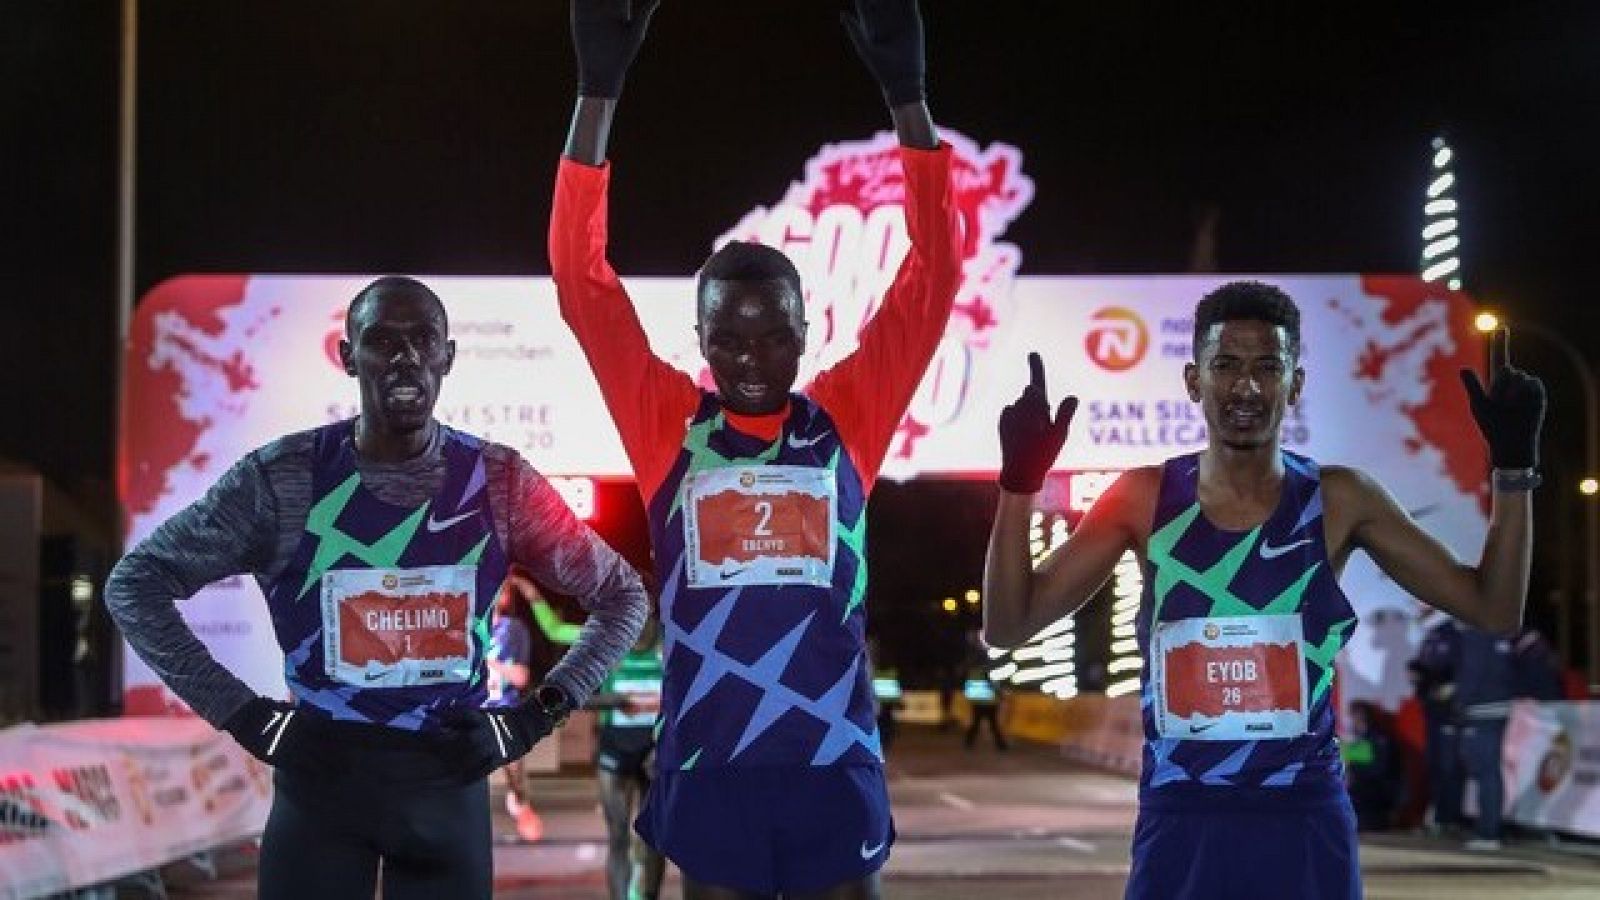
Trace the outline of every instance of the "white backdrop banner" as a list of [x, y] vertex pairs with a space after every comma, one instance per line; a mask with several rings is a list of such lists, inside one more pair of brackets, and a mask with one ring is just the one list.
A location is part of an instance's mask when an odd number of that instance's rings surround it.
[[33, 898], [91, 885], [175, 861], [211, 847], [259, 835], [271, 801], [270, 771], [243, 751], [234, 741], [198, 719], [125, 718], [117, 720], [91, 720], [43, 726], [27, 724], [0, 731], [0, 898]]
[[[1075, 391], [1083, 401], [1059, 466], [1063, 469], [1124, 469], [1202, 448], [1206, 431], [1198, 409], [1186, 397], [1181, 374], [1191, 355], [1192, 311], [1198, 297], [1234, 276], [1106, 278], [1020, 277], [955, 318], [890, 451], [885, 477], [989, 477], [998, 469], [997, 416], [1026, 383], [1028, 350], [1044, 356], [1052, 397]], [[131, 542], [203, 493], [242, 454], [287, 432], [324, 424], [356, 413], [357, 389], [336, 358], [347, 303], [368, 277], [189, 276], [159, 284], [138, 307], [129, 348], [121, 489]], [[1267, 277], [1296, 298], [1303, 311], [1305, 397], [1284, 424], [1285, 445], [1324, 461], [1359, 466], [1387, 485], [1422, 524], [1461, 558], [1476, 559], [1486, 527], [1486, 459], [1456, 376], [1458, 367], [1479, 365], [1482, 353], [1466, 298], [1404, 278], [1329, 275]], [[425, 278], [445, 300], [459, 353], [437, 407], [442, 421], [514, 447], [546, 474], [629, 478], [628, 463], [585, 360], [559, 316], [552, 284], [544, 279]], [[259, 590], [250, 578], [233, 578], [212, 586], [183, 606], [189, 622], [223, 662], [263, 694], [283, 695], [281, 665]], [[634, 279], [627, 284], [656, 352], [707, 384], [692, 326], [693, 284], [690, 279]], [[1392, 704], [1407, 690], [1403, 665], [1417, 637], [1409, 615], [1389, 617], [1390, 628], [1358, 629], [1343, 669], [1345, 697], [1370, 697]], [[1347, 567], [1343, 582], [1364, 617], [1378, 610], [1411, 611], [1415, 605], [1359, 555]], [[126, 680], [130, 713], [160, 713], [175, 703], [131, 653]], [[802, 380], [848, 351], [854, 339], [822, 337], [811, 345]]]

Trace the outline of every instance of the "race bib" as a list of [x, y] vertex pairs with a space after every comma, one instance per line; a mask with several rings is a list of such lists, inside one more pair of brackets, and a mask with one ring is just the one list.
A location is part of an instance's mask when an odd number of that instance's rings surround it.
[[1305, 734], [1308, 723], [1302, 623], [1298, 615], [1192, 618], [1156, 624], [1151, 642], [1151, 674], [1155, 696], [1155, 723], [1161, 737], [1188, 740], [1226, 741], [1293, 738]]
[[691, 473], [684, 481], [684, 520], [688, 585], [694, 589], [747, 585], [831, 585], [834, 561], [837, 494], [834, 473], [826, 469], [799, 466], [723, 467]]
[[468, 682], [472, 673], [472, 655], [468, 636], [476, 598], [476, 567], [463, 565], [397, 569], [328, 570], [322, 577], [322, 601], [326, 671], [333, 679], [348, 685], [369, 688]]

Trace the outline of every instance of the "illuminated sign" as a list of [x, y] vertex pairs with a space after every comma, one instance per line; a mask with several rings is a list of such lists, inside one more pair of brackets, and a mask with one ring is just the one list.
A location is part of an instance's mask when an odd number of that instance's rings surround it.
[[1084, 343], [1086, 355], [1100, 368], [1110, 372], [1123, 372], [1137, 365], [1144, 359], [1149, 343], [1149, 333], [1143, 319], [1132, 310], [1121, 307], [1106, 307], [1090, 315], [1091, 324], [1085, 335]]
[[547, 480], [561, 496], [576, 517], [584, 521], [592, 521], [597, 514], [596, 486], [593, 479], [582, 477], [549, 476]]

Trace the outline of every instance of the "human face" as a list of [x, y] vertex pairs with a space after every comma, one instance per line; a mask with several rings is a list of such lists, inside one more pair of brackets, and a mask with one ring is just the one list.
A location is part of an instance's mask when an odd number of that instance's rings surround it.
[[455, 343], [448, 339], [444, 311], [435, 298], [415, 291], [391, 289], [360, 298], [345, 341], [340, 343], [340, 354], [347, 373], [359, 381], [364, 428], [376, 434], [397, 437], [416, 434], [428, 427], [443, 379], [453, 364]]
[[1288, 407], [1298, 402], [1304, 379], [1285, 329], [1260, 320], [1235, 320], [1212, 324], [1196, 354], [1197, 361], [1185, 367], [1185, 380], [1191, 400], [1200, 402], [1212, 444], [1243, 450], [1277, 446], [1283, 417]]
[[782, 410], [797, 376], [798, 364], [804, 349], [805, 324], [799, 313], [800, 300], [787, 283], [780, 281], [737, 281], [715, 280], [708, 282], [698, 329], [702, 353], [709, 364], [724, 407], [740, 415], [766, 415]]

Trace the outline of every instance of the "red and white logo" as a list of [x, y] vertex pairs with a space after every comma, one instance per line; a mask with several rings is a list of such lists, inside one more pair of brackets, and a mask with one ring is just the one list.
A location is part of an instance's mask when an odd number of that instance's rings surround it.
[[[836, 363], [856, 346], [860, 332], [878, 308], [910, 245], [904, 217], [905, 181], [894, 133], [882, 132], [869, 140], [825, 145], [806, 163], [804, 180], [792, 183], [779, 205], [755, 208], [715, 242], [718, 247], [730, 240], [758, 241], [788, 254], [801, 274], [809, 329], [802, 381]], [[1034, 186], [1022, 172], [1020, 149], [999, 142], [980, 149], [974, 141], [943, 128], [940, 135], [955, 151], [951, 185], [963, 229], [963, 278], [947, 333], [899, 428], [885, 464], [886, 474], [912, 457], [916, 440], [956, 417], [970, 388], [976, 355], [983, 353], [1012, 306], [1011, 289], [1022, 257], [1019, 248], [998, 238], [1033, 199]], [[711, 386], [709, 369], [701, 368], [701, 384]]]
[[1085, 350], [1092, 361], [1102, 369], [1113, 372], [1126, 371], [1141, 362], [1147, 353], [1149, 342], [1148, 328], [1140, 316], [1129, 308], [1112, 306], [1101, 308], [1091, 316], [1091, 325], [1085, 337]]
[[345, 373], [345, 367], [339, 351], [340, 344], [345, 339], [345, 329], [346, 309], [340, 309], [333, 314], [332, 322], [324, 337], [323, 348], [326, 358], [340, 373]]

